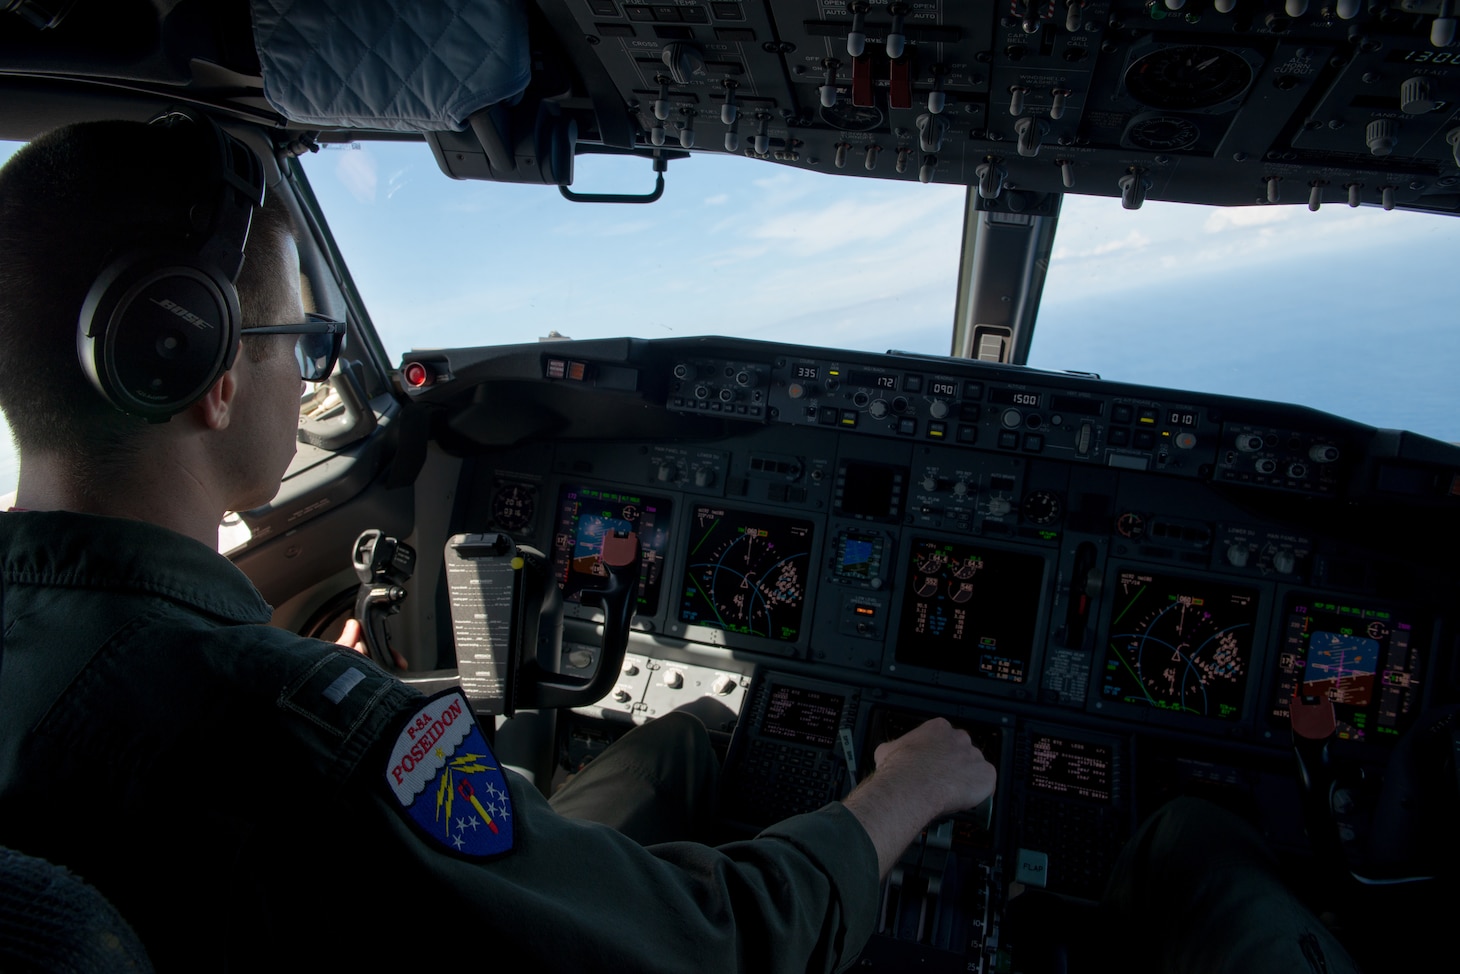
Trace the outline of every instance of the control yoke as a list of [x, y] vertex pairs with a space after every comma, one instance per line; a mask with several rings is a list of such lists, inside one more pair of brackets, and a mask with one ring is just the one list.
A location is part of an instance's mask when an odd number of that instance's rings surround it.
[[[606, 584], [580, 592], [583, 603], [601, 605], [604, 616], [601, 654], [593, 676], [580, 678], [559, 673], [562, 638], [562, 598], [550, 562], [541, 552], [516, 543], [505, 534], [457, 535], [448, 540], [445, 553], [460, 683], [478, 711], [510, 716], [519, 708], [556, 708], [582, 706], [599, 700], [613, 687], [622, 667], [637, 599], [642, 550], [636, 532], [615, 530], [605, 533], [597, 562]], [[372, 528], [355, 541], [352, 559], [361, 584], [355, 608], [371, 658], [390, 669], [392, 656], [385, 620], [398, 611], [407, 593], [403, 586], [413, 572], [416, 555], [411, 547]]]
[[[607, 576], [607, 583], [603, 588], [582, 590], [581, 598], [584, 603], [601, 605], [604, 613], [602, 648], [596, 670], [591, 677], [577, 678], [556, 673], [560, 655], [560, 639], [536, 641], [537, 651], [532, 659], [525, 660], [516, 680], [516, 706], [532, 708], [555, 708], [580, 706], [600, 700], [618, 680], [627, 648], [631, 620], [636, 610], [641, 551], [637, 533], [610, 531], [603, 536], [599, 562]], [[556, 581], [549, 578], [548, 583], [556, 591]]]
[[414, 572], [416, 553], [412, 547], [394, 538], [387, 537], [378, 529], [368, 529], [356, 539], [352, 552], [353, 567], [361, 583], [355, 606], [355, 616], [364, 631], [365, 641], [370, 658], [388, 670], [394, 670], [394, 665], [385, 622], [387, 617], [398, 612], [402, 601], [407, 595], [404, 585]]

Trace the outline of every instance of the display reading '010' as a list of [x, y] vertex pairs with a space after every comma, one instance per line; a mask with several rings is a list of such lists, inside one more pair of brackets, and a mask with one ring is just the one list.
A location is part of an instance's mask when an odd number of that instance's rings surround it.
[[1234, 721], [1241, 718], [1250, 668], [1258, 600], [1254, 590], [1204, 581], [1129, 570], [1120, 573], [1113, 597], [1111, 629], [1102, 677], [1102, 698], [1108, 702], [1148, 707], [1158, 710]]
[[781, 516], [700, 505], [693, 514], [679, 618], [686, 623], [783, 641], [794, 641], [799, 638], [814, 529], [810, 522]]

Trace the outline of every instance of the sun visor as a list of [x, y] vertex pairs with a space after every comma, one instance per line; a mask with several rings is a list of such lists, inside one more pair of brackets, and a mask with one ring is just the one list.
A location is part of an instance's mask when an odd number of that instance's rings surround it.
[[520, 0], [262, 0], [251, 0], [255, 42], [261, 63], [265, 97], [290, 121], [327, 128], [358, 128], [413, 132], [459, 131], [465, 127], [467, 117], [480, 109], [518, 97], [529, 83], [530, 69], [526, 17]]

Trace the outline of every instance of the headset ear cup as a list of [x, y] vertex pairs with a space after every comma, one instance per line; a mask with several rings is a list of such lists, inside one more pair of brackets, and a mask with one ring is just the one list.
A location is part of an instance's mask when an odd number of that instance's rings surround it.
[[239, 343], [240, 317], [236, 290], [228, 279], [195, 257], [183, 254], [142, 250], [119, 255], [99, 274], [84, 302], [78, 322], [77, 349], [81, 366], [102, 396], [117, 409], [152, 422], [164, 422], [200, 398], [233, 363]]

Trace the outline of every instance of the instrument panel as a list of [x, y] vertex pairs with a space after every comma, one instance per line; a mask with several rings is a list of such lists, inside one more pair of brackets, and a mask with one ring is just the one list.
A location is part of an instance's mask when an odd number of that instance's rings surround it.
[[[1336, 757], [1376, 771], [1425, 709], [1460, 699], [1454, 602], [1460, 571], [1445, 555], [1460, 537], [1460, 448], [1292, 406], [1120, 384], [962, 360], [849, 353], [731, 339], [612, 341], [431, 352], [436, 370], [454, 378], [410, 394], [434, 419], [438, 445], [467, 459], [455, 522], [461, 530], [496, 529], [550, 553], [572, 623], [587, 631], [597, 612], [576, 599], [597, 573], [597, 543], [607, 532], [633, 528], [644, 541], [638, 611], [624, 681], [596, 713], [642, 719], [671, 708], [681, 687], [737, 707], [725, 770], [728, 822], [749, 831], [844, 796], [874, 766], [876, 745], [935, 715], [966, 728], [1001, 774], [993, 803], [930, 828], [894, 875], [866, 963], [901, 970], [915, 957], [930, 970], [989, 970], [1010, 883], [1095, 899], [1139, 818], [1176, 793], [1218, 794], [1250, 810], [1274, 845], [1305, 851], [1286, 702], [1297, 691], [1328, 695], [1337, 708]], [[564, 656], [591, 670], [587, 635]]]

